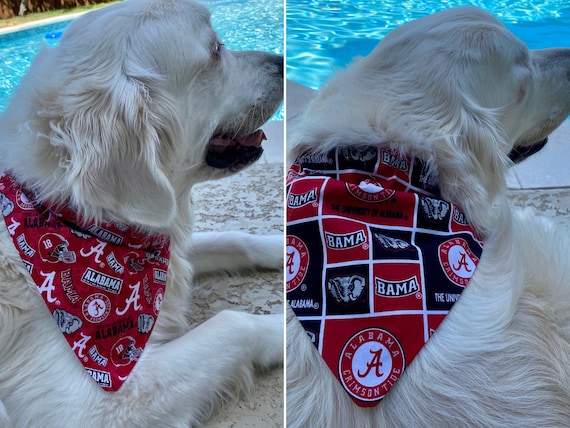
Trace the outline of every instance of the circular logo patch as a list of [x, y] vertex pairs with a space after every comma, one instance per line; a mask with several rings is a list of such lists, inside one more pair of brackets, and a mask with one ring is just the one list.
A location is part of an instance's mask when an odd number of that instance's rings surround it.
[[467, 242], [461, 238], [454, 238], [442, 243], [439, 247], [438, 255], [440, 263], [448, 279], [458, 286], [465, 287], [468, 283], [474, 272], [479, 260], [471, 250]]
[[286, 278], [287, 282], [286, 291], [288, 292], [297, 288], [303, 281], [306, 275], [309, 262], [309, 255], [307, 247], [304, 242], [294, 235], [288, 235], [286, 239]]
[[351, 183], [346, 183], [346, 189], [355, 198], [364, 202], [371, 203], [376, 203], [383, 202], [391, 198], [396, 193], [395, 190], [384, 188], [378, 183], [372, 180], [369, 179], [361, 181], [359, 185]]
[[24, 210], [33, 210], [34, 208], [34, 201], [30, 200], [22, 191], [18, 189], [16, 192], [16, 202], [19, 207]]
[[349, 394], [359, 400], [372, 402], [382, 399], [402, 373], [405, 367], [405, 360], [403, 350], [397, 339], [388, 331], [378, 328], [368, 328], [357, 333], [348, 340], [341, 353], [339, 363], [339, 376], [343, 386]]
[[107, 318], [110, 313], [111, 309], [111, 303], [108, 297], [103, 294], [99, 293], [94, 293], [86, 298], [83, 302], [82, 307], [82, 313], [86, 320], [92, 323], [99, 323], [103, 321]]
[[153, 304], [153, 310], [156, 316], [158, 316], [162, 306], [164, 296], [164, 292], [162, 288], [161, 288], [159, 289], [158, 289], [154, 297]]

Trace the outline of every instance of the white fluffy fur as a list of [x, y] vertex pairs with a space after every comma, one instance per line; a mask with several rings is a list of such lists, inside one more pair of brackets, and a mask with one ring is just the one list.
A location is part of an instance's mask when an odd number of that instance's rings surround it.
[[529, 213], [511, 211], [506, 196], [505, 174], [509, 164], [507, 155], [513, 146], [526, 146], [544, 138], [570, 114], [570, 49], [530, 51], [490, 14], [474, 8], [457, 8], [429, 16], [405, 25], [390, 33], [367, 58], [361, 58], [326, 85], [308, 108], [293, 140], [288, 142], [292, 158], [308, 148], [326, 151], [337, 145], [378, 144], [389, 145], [427, 160], [445, 198], [463, 207], [467, 217], [485, 238], [484, 252], [476, 273], [447, 318], [382, 402], [371, 410], [357, 407], [330, 373], [294, 316], [290, 313], [287, 332], [287, 419], [289, 427], [440, 427], [483, 426], [487, 427], [570, 426], [570, 234]]
[[[283, 325], [281, 316], [261, 316], [225, 311], [189, 332], [190, 308], [191, 256], [207, 249], [209, 259], [218, 256], [203, 235], [192, 249], [190, 189], [197, 182], [226, 175], [230, 172], [211, 168], [204, 161], [207, 144], [213, 134], [250, 134], [272, 114], [282, 100], [282, 57], [254, 52], [230, 52], [221, 46], [209, 23], [209, 12], [202, 6], [187, 0], [130, 0], [85, 15], [70, 26], [57, 49], [43, 48], [0, 121], [0, 170], [11, 170], [18, 180], [37, 190], [43, 199], [67, 202], [85, 216], [97, 220], [125, 222], [152, 233], [167, 233], [172, 237], [169, 282], [161, 313], [145, 351], [128, 380], [117, 393], [106, 393], [91, 380], [70, 349], [44, 305], [11, 242], [6, 227], [0, 227], [0, 426], [16, 427], [181, 427], [196, 424], [222, 397], [250, 387], [255, 367], [268, 367], [282, 362]], [[213, 235], [218, 249], [229, 246], [239, 253], [233, 257], [223, 254], [219, 263], [199, 266], [199, 270], [251, 267], [257, 265], [280, 267], [280, 237], [255, 240], [245, 248], [232, 242], [236, 235]]]

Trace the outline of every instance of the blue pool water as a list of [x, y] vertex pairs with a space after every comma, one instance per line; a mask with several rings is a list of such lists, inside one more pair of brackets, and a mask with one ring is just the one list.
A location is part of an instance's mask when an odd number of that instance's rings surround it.
[[[260, 50], [279, 54], [283, 54], [284, 34], [283, 27], [284, 17], [283, 4], [282, 0], [201, 0], [212, 12], [212, 25], [228, 49], [235, 50]], [[4, 110], [11, 96], [21, 77], [28, 69], [33, 58], [44, 45], [55, 46], [59, 41], [61, 34], [67, 27], [71, 21], [68, 21], [0, 36], [0, 111]], [[276, 118], [280, 118], [283, 113], [279, 113]]]
[[338, 69], [350, 63], [355, 56], [367, 55], [389, 31], [409, 21], [450, 7], [462, 5], [474, 5], [491, 12], [532, 49], [538, 49], [550, 47], [570, 47], [570, 2], [565, 0], [449, 0], [440, 2], [420, 0], [287, 0], [287, 77], [297, 82], [317, 89]]

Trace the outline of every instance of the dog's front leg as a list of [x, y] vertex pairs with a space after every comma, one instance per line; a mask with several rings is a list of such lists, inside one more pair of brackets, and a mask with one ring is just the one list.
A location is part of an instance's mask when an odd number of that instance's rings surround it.
[[149, 344], [131, 379], [122, 387], [127, 395], [134, 394], [142, 399], [131, 401], [141, 408], [131, 410], [146, 417], [144, 426], [180, 426], [174, 422], [187, 421], [194, 426], [203, 416], [211, 411], [211, 404], [228, 395], [236, 396], [235, 391], [246, 391], [250, 389], [255, 368], [267, 368], [282, 365], [284, 353], [284, 322], [282, 315], [257, 315], [227, 310], [220, 313], [179, 338], [165, 344]]
[[198, 232], [193, 235], [191, 251], [189, 259], [192, 263], [196, 275], [224, 271], [232, 272], [257, 268], [276, 270], [283, 269], [283, 234], [274, 235], [258, 236], [242, 232]]

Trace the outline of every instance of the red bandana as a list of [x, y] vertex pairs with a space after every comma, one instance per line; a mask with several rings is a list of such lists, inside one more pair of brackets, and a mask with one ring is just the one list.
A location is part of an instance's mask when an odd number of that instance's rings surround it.
[[287, 205], [287, 300], [328, 366], [358, 406], [374, 406], [382, 399], [439, 325], [471, 278], [482, 254], [482, 243], [457, 206], [439, 198], [438, 189], [428, 184], [424, 163], [420, 159], [402, 157], [397, 151], [368, 146], [340, 148], [324, 154], [304, 153], [288, 172]]
[[164, 236], [145, 236], [121, 224], [91, 224], [81, 225], [73, 213], [67, 210], [56, 212], [35, 202], [32, 194], [19, 187], [8, 174], [0, 177], [0, 200], [6, 225], [16, 247], [40, 294], [68, 343], [89, 374], [106, 391], [117, 391], [126, 379], [140, 357], [153, 329], [164, 295], [169, 258], [169, 239]]

